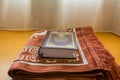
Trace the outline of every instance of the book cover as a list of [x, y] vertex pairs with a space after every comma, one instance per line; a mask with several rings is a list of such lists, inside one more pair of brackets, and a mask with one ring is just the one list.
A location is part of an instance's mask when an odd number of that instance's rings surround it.
[[46, 47], [51, 48], [59, 48], [72, 49], [77, 49], [77, 46], [75, 38], [74, 32], [62, 32], [52, 31], [48, 31], [46, 37], [46, 38], [42, 46], [43, 47], [44, 47], [48, 48]]
[[42, 47], [39, 52], [40, 56], [43, 58], [62, 58], [66, 59], [64, 58], [69, 59], [75, 59], [76, 58], [76, 54], [75, 51], [77, 48], [77, 46], [75, 38], [74, 32], [62, 32], [52, 31], [48, 31], [45, 39], [43, 43]]

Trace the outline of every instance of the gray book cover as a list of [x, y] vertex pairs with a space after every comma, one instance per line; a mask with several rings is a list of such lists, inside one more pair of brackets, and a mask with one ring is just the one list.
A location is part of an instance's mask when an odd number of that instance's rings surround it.
[[44, 42], [42, 46], [42, 47], [46, 47], [47, 49], [47, 47], [52, 48], [59, 48], [72, 49], [77, 49], [77, 46], [74, 32], [61, 32], [57, 31], [59, 32], [55, 31], [48, 31]]
[[74, 32], [62, 32], [52, 31], [48, 31], [46, 37], [44, 41], [41, 50], [40, 48], [40, 52], [39, 52], [42, 57], [46, 57], [59, 58], [76, 58], [76, 55], [75, 50], [77, 49], [77, 45]]

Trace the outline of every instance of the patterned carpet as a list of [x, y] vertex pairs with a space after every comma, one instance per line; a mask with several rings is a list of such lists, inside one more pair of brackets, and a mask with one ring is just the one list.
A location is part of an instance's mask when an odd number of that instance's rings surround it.
[[[1, 75], [0, 78], [4, 80], [11, 80], [9, 76], [7, 74], [8, 69], [14, 59], [15, 59], [19, 52], [23, 47], [26, 43], [29, 38], [33, 33], [35, 31], [12, 31], [0, 30], [0, 54], [1, 54], [0, 57], [0, 64], [1, 62], [0, 68], [0, 72], [2, 72], [2, 74], [0, 74]], [[120, 36], [114, 35], [116, 34], [108, 33], [98, 33], [97, 31], [96, 35], [98, 38], [103, 44], [107, 50], [111, 52], [111, 53], [115, 58], [117, 63], [120, 64]]]
[[[8, 57], [7, 60], [11, 60], [11, 61], [15, 58], [17, 54], [22, 48], [26, 43], [29, 38], [33, 33], [35, 31], [7, 31], [1, 30], [0, 33], [0, 39], [1, 37], [0, 42], [0, 53], [2, 53], [0, 57], [0, 61], [3, 61], [7, 59], [5, 57], [7, 56]], [[111, 53], [115, 58], [117, 63], [120, 64], [120, 36], [114, 35], [116, 34], [108, 33], [100, 33], [100, 32], [98, 33], [97, 31], [96, 35], [98, 38], [103, 44], [107, 50], [111, 52]]]

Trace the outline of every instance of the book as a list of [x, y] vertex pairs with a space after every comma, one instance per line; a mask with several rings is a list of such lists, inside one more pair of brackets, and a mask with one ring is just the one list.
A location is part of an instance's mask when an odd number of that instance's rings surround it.
[[44, 58], [65, 58], [69, 59], [67, 58], [71, 59], [75, 59], [76, 57], [76, 55], [75, 50], [77, 49], [77, 45], [74, 32], [66, 32], [52, 31], [48, 31], [46, 35], [46, 37], [42, 45], [42, 46], [39, 51], [39, 55]]

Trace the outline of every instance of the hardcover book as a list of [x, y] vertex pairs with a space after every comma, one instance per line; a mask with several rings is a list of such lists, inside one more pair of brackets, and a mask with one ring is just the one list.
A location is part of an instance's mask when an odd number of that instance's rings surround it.
[[50, 57], [54, 58], [73, 58], [71, 59], [76, 58], [76, 54], [75, 51], [77, 48], [77, 46], [74, 32], [64, 32], [52, 31], [48, 31], [45, 39], [43, 43], [42, 47], [39, 52], [39, 53], [41, 56], [42, 57], [52, 58]]

